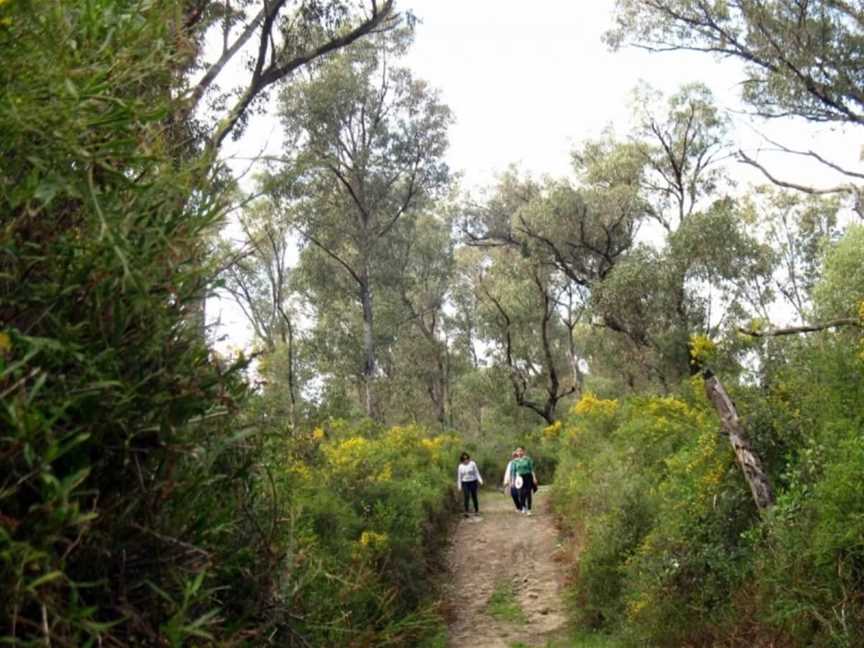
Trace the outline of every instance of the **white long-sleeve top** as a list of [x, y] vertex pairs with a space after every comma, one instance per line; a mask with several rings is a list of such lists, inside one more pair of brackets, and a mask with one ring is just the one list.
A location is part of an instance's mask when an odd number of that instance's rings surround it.
[[478, 481], [482, 486], [483, 480], [476, 464], [472, 459], [466, 464], [460, 462], [457, 471], [457, 488], [461, 489], [462, 482]]
[[503, 485], [506, 486], [510, 484], [511, 478], [511, 473], [513, 461], [512, 459], [507, 465], [504, 474], [503, 481]]

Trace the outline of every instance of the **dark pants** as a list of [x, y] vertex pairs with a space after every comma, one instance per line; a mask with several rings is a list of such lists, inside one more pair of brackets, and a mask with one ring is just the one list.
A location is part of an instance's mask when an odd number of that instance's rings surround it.
[[474, 480], [474, 481], [461, 481], [464, 500], [464, 509], [467, 514], [469, 508], [469, 494], [473, 504], [475, 512], [479, 512], [478, 497], [478, 481]]
[[522, 475], [523, 484], [519, 491], [519, 505], [520, 509], [524, 509], [531, 510], [532, 506], [533, 480], [533, 475], [529, 473], [530, 474]]
[[516, 509], [521, 511], [520, 493], [518, 489], [511, 484], [507, 487], [510, 493]]

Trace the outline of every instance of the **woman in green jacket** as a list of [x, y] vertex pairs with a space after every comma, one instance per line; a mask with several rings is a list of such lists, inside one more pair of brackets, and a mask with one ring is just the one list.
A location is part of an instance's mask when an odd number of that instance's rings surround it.
[[532, 500], [532, 493], [536, 491], [538, 482], [534, 470], [533, 460], [526, 454], [524, 448], [517, 448], [518, 457], [514, 460], [513, 467], [516, 476], [515, 480], [519, 493], [519, 502], [522, 513], [531, 516]]

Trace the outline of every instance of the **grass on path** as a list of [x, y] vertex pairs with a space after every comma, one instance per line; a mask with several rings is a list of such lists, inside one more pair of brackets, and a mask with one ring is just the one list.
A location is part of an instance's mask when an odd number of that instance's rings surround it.
[[502, 581], [497, 584], [495, 589], [488, 602], [487, 609], [489, 614], [499, 620], [514, 623], [523, 623], [527, 622], [527, 618], [518, 601], [512, 583], [508, 581]]
[[[549, 640], [542, 648], [623, 648], [624, 644], [613, 637], [601, 633], [581, 632], [561, 639]], [[542, 646], [525, 644], [522, 641], [511, 644], [510, 648], [540, 648]]]

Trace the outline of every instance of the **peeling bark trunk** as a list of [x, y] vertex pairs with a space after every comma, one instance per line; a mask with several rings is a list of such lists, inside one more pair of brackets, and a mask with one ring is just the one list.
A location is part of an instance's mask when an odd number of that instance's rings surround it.
[[725, 431], [728, 435], [736, 456], [737, 461], [750, 488], [753, 498], [761, 514], [774, 505], [774, 496], [770, 481], [762, 466], [761, 462], [758, 456], [753, 450], [746, 432], [738, 416], [736, 408], [719, 379], [706, 369], [702, 372], [706, 394], [720, 417]]

